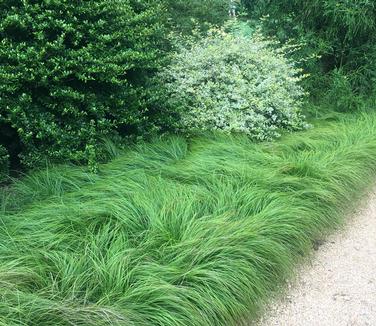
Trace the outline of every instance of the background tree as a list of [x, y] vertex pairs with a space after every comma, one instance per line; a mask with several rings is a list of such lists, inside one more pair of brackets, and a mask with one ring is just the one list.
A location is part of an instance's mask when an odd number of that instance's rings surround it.
[[[320, 54], [321, 58], [318, 65], [309, 68], [316, 78], [311, 79], [316, 90], [321, 82], [325, 82], [325, 89], [328, 82], [335, 88], [335, 92], [341, 91], [337, 87], [342, 87], [342, 93], [350, 92], [352, 97], [356, 94], [373, 92], [376, 81], [376, 70], [374, 69], [376, 61], [376, 2], [372, 0], [314, 0], [310, 1], [286, 0], [271, 1], [267, 0], [243, 0], [244, 4], [253, 18], [267, 17], [261, 21], [264, 29], [269, 35], [277, 36], [280, 40], [285, 41], [290, 38], [294, 38], [305, 43], [305, 54], [312, 53]], [[323, 73], [327, 73], [326, 77], [322, 79]]]
[[203, 30], [205, 30], [212, 25], [222, 25], [228, 17], [228, 0], [192, 0], [188, 1], [184, 0], [166, 0], [166, 2], [171, 20], [172, 27], [177, 30], [183, 32], [184, 34], [188, 34], [195, 28], [197, 23]]

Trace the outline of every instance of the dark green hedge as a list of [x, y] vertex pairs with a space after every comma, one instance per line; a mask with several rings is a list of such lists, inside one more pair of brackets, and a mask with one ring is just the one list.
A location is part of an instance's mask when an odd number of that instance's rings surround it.
[[22, 148], [21, 157], [23, 164], [31, 166], [47, 158], [57, 160], [95, 161], [99, 150], [97, 146], [98, 138], [116, 133], [141, 135], [150, 131], [155, 125], [150, 117], [158, 115], [154, 112], [150, 115], [144, 100], [145, 96], [144, 86], [148, 77], [160, 66], [163, 55], [166, 33], [164, 29], [164, 22], [166, 11], [158, 0], [136, 1], [132, 0], [2, 0], [0, 5], [0, 122], [16, 131]]

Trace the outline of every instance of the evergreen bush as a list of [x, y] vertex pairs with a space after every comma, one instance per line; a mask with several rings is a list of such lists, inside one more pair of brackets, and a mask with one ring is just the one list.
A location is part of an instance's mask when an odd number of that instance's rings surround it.
[[16, 131], [23, 149], [21, 154], [23, 164], [33, 166], [47, 158], [57, 160], [95, 161], [98, 154], [98, 138], [118, 132], [124, 134], [143, 134], [154, 128], [143, 99], [145, 81], [160, 65], [163, 55], [165, 33], [163, 24], [166, 11], [159, 0], [138, 1], [130, 0], [97, 0], [93, 1], [47, 0], [4, 0], [0, 4], [0, 123], [8, 125]]

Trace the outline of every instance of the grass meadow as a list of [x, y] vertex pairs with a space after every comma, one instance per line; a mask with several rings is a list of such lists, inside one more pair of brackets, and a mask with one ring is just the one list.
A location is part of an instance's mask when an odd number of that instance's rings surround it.
[[111, 148], [114, 159], [109, 163], [102, 165], [98, 174], [90, 174], [83, 168], [71, 166], [52, 167], [28, 175], [2, 191], [0, 205], [0, 325], [55, 326], [64, 325], [190, 326], [237, 325], [244, 319], [252, 319], [269, 294], [290, 277], [297, 262], [310, 253], [314, 242], [341, 223], [346, 212], [373, 181], [376, 168], [376, 113], [361, 113], [322, 123], [307, 131], [286, 135], [276, 142], [254, 144], [246, 136], [204, 135], [189, 139], [171, 136], [136, 146], [124, 153]]

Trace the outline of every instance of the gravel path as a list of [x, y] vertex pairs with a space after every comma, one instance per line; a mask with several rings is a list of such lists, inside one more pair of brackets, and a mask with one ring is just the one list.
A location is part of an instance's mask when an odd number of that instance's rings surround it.
[[376, 326], [376, 190], [374, 190], [366, 204], [349, 222], [344, 230], [328, 239], [323, 245], [319, 247], [311, 263], [302, 267], [298, 274], [296, 281], [291, 284], [283, 299], [278, 299], [266, 310], [266, 314], [260, 322], [256, 323], [257, 326], [351, 326]]

